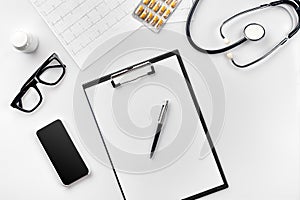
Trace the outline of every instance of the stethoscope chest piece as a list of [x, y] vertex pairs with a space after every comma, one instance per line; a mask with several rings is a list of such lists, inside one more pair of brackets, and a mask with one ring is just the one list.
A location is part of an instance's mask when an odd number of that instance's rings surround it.
[[244, 29], [244, 35], [247, 40], [253, 41], [257, 41], [262, 39], [265, 35], [265, 29], [262, 25], [255, 23], [250, 23], [252, 24], [248, 24]]

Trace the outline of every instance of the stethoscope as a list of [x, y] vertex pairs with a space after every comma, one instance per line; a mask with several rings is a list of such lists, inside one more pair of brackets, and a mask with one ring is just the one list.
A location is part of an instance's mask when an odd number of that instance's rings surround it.
[[246, 64], [239, 64], [235, 61], [232, 53], [228, 53], [227, 56], [235, 66], [240, 68], [244, 68], [257, 63], [270, 55], [276, 50], [284, 44], [290, 39], [299, 31], [300, 27], [300, 0], [281, 0], [272, 2], [268, 4], [264, 4], [238, 13], [224, 21], [220, 27], [220, 34], [222, 38], [228, 46], [218, 49], [213, 50], [205, 49], [197, 45], [193, 40], [190, 31], [190, 29], [192, 18], [198, 5], [200, 0], [195, 0], [193, 5], [188, 16], [186, 26], [186, 35], [189, 42], [195, 49], [203, 53], [210, 54], [217, 54], [226, 52], [233, 49], [246, 42], [251, 41], [258, 41], [262, 39], [265, 35], [265, 28], [261, 24], [255, 23], [251, 23], [246, 26], [243, 31], [243, 36], [237, 41], [230, 44], [230, 41], [224, 36], [223, 32], [223, 28], [227, 23], [236, 18], [242, 15], [261, 9], [282, 5], [289, 5], [294, 9], [297, 14], [298, 18], [296, 26], [288, 33], [286, 37], [282, 40], [270, 50], [262, 56], [251, 62]]

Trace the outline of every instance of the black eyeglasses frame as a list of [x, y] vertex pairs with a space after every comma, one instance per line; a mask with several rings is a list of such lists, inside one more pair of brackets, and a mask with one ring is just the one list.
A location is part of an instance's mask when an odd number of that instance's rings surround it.
[[[58, 84], [62, 79], [65, 75], [66, 67], [55, 52], [33, 73], [32, 75], [25, 83], [22, 87], [20, 91], [14, 99], [11, 104], [11, 107], [15, 108], [21, 111], [26, 113], [30, 113], [37, 109], [41, 104], [43, 100], [42, 94], [41, 93], [37, 86], [38, 83], [49, 86], [54, 86]], [[39, 101], [35, 107], [29, 110], [24, 109], [22, 105], [22, 98], [30, 88], [32, 88], [36, 90], [40, 98]], [[40, 76], [47, 70], [53, 68], [60, 68], [62, 69], [62, 73], [58, 80], [52, 83], [46, 82], [42, 80]], [[49, 66], [49, 65], [53, 60], [57, 61], [60, 65]]]

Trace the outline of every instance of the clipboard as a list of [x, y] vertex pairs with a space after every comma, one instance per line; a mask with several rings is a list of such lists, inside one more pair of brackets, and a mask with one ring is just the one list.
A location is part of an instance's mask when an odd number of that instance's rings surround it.
[[[124, 200], [155, 199], [177, 199], [188, 200], [197, 199], [222, 190], [228, 188], [228, 184], [214, 145], [187, 72], [182, 59], [178, 50], [174, 50], [104, 76], [84, 84], [83, 89], [101, 139], [98, 145], [104, 145], [108, 160], [106, 164], [110, 165]], [[154, 160], [149, 158], [150, 148], [155, 133], [156, 119], [159, 114], [159, 102], [168, 99], [170, 102], [169, 111], [165, 125]], [[211, 153], [204, 159], [198, 159], [201, 146], [206, 144], [210, 145]]]

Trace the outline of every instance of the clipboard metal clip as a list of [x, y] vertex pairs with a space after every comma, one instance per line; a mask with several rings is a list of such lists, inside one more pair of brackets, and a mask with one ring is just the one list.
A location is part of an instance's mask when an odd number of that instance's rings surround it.
[[132, 68], [123, 70], [111, 76], [111, 83], [113, 87], [113, 88], [117, 88], [121, 86], [138, 80], [147, 76], [149, 76], [155, 74], [155, 70], [153, 64], [149, 62], [147, 62], [136, 66]]

